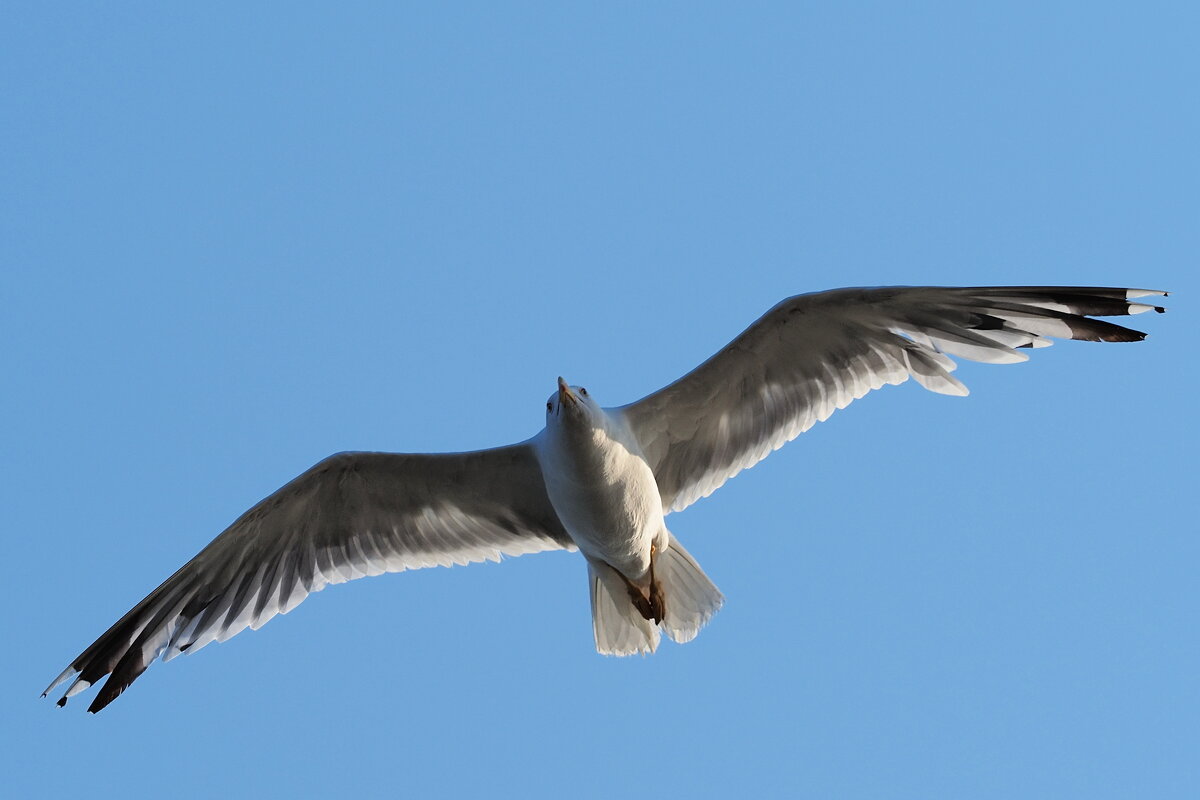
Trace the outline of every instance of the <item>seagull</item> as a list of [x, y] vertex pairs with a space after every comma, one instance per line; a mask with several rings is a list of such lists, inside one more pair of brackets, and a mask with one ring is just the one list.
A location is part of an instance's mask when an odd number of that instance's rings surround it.
[[666, 515], [687, 507], [868, 391], [914, 379], [931, 392], [966, 396], [967, 388], [950, 374], [957, 366], [950, 356], [991, 364], [1026, 361], [1026, 349], [1049, 346], [1052, 338], [1113, 342], [1141, 341], [1146, 334], [1091, 317], [1135, 314], [1165, 308], [1138, 299], [1167, 296], [1166, 291], [1086, 287], [889, 287], [842, 289], [794, 296], [776, 305], [719, 352], [682, 378], [626, 406], [602, 407], [585, 388], [559, 380], [545, 403], [545, 429], [522, 443], [474, 452], [426, 454], [344, 452], [326, 458], [254, 506], [82, 651], [41, 695], [70, 680], [58, 706], [109, 675], [88, 709], [95, 714], [114, 700], [160, 656], [165, 661], [261, 625], [329, 585], [388, 572], [475, 562], [551, 550], [580, 551], [587, 563], [594, 642], [601, 654], [622, 656], [655, 652], [662, 632], [678, 644], [692, 640], [724, 603], [723, 595], [665, 524]]

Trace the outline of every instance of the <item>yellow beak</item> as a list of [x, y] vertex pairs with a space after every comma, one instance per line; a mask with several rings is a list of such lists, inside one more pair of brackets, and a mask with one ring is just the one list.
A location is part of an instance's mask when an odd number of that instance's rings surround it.
[[558, 380], [559, 396], [560, 402], [565, 402], [569, 400], [573, 403], [576, 401], [576, 397], [565, 380], [560, 376]]

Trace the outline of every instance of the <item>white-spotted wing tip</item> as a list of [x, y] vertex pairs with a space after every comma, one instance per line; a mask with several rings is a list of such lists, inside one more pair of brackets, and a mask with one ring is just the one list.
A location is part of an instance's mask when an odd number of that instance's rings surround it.
[[56, 687], [77, 675], [78, 671], [72, 666], [68, 666], [60, 675], [56, 677], [46, 689], [41, 693], [41, 697], [47, 697]]
[[1169, 292], [1160, 290], [1134, 289], [1128, 289], [1126, 292], [1126, 299], [1133, 299], [1151, 296], [1160, 296], [1164, 297], [1169, 296]]
[[1128, 313], [1132, 315], [1144, 313], [1150, 311], [1155, 311], [1159, 313], [1165, 313], [1165, 307], [1138, 303], [1131, 303], [1128, 307]]

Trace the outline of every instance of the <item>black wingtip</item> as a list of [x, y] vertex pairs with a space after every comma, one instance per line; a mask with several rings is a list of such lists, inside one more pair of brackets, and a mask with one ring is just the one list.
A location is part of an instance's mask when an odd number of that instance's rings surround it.
[[56, 701], [56, 706], [63, 709], [67, 703], [67, 697], [65, 696]]
[[95, 714], [99, 712], [115, 699], [122, 692], [118, 691], [110, 695], [106, 692], [107, 688], [107, 681], [104, 688], [93, 700], [87, 710], [88, 713]]
[[1166, 309], [1164, 307], [1160, 306], [1155, 306], [1154, 309], [1156, 313], [1165, 313]]
[[87, 709], [89, 713], [98, 713], [119, 697], [145, 668], [141, 667], [130, 679], [115, 684], [112, 675], [108, 678]]

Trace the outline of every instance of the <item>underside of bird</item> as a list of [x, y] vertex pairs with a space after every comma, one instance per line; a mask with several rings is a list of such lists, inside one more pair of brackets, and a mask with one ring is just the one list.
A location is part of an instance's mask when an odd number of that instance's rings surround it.
[[[510, 446], [460, 453], [340, 453], [324, 460], [251, 508], [199, 553], [131, 609], [69, 664], [46, 690], [68, 683], [60, 704], [104, 680], [88, 711], [97, 712], [115, 699], [160, 655], [164, 661], [258, 627], [329, 585], [388, 572], [475, 562], [578, 546], [551, 501], [534, 438]], [[1103, 342], [1136, 342], [1146, 334], [1092, 317], [1161, 312], [1162, 291], [1107, 287], [896, 287], [843, 289], [786, 298], [691, 373], [627, 406], [597, 409], [634, 444], [657, 493], [652, 504], [664, 514], [683, 510], [789, 441], [871, 391], [913, 379], [933, 392], [965, 396], [967, 388], [952, 375], [956, 358], [989, 363], [1016, 363], [1055, 338]], [[587, 559], [596, 646], [601, 653], [620, 655], [654, 652], [662, 632], [679, 643], [691, 640], [723, 604], [722, 595], [674, 536], [654, 555], [651, 581], [629, 581], [604, 560]]]

